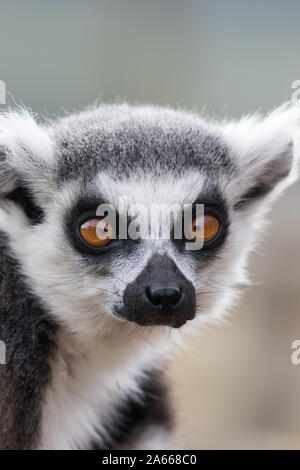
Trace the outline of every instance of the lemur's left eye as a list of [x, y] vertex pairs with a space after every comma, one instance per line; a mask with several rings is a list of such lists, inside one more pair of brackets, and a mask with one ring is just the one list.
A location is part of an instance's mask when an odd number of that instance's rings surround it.
[[111, 226], [107, 221], [96, 218], [92, 218], [84, 222], [80, 227], [80, 233], [83, 240], [89, 245], [96, 248], [101, 247], [107, 246], [110, 242], [113, 234], [113, 230]]
[[220, 229], [220, 223], [218, 219], [214, 215], [210, 214], [206, 214], [200, 217], [193, 220], [191, 225], [190, 230], [192, 237], [195, 241], [202, 242], [206, 243], [211, 242], [218, 236]]

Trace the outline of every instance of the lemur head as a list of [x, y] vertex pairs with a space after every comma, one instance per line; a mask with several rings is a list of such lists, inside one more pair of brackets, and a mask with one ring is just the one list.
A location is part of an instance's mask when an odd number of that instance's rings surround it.
[[[299, 107], [284, 106], [265, 117], [247, 117], [237, 122], [218, 123], [205, 120], [195, 114], [154, 107], [133, 107], [126, 105], [100, 106], [40, 127], [28, 112], [7, 112], [0, 117], [0, 230], [6, 235], [12, 255], [17, 259], [32, 291], [39, 296], [59, 322], [72, 334], [93, 335], [108, 333], [114, 328], [125, 330], [135, 324], [146, 326], [149, 330], [187, 325], [196, 317], [200, 323], [219, 318], [232, 296], [233, 288], [242, 281], [247, 252], [252, 246], [269, 204], [279, 192], [294, 180], [297, 145], [296, 133], [300, 118]], [[185, 205], [191, 208], [192, 215], [196, 205], [202, 205], [204, 211], [198, 219], [192, 216], [192, 244], [197, 241], [196, 230], [202, 230], [202, 244], [200, 249], [187, 249], [187, 239], [174, 237], [174, 227], [181, 218]], [[162, 204], [173, 209], [172, 218], [154, 217], [158, 237], [120, 237], [120, 225], [126, 221], [139, 234], [149, 223], [142, 208], [154, 213]], [[115, 223], [108, 222], [105, 211], [100, 213], [98, 208], [107, 206], [115, 209]], [[168, 222], [170, 237], [162, 237], [162, 227]]]

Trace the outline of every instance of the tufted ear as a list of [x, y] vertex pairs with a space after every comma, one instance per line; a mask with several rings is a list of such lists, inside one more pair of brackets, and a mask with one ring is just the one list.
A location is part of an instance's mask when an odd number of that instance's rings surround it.
[[6, 197], [20, 186], [26, 188], [40, 199], [45, 200], [53, 183], [53, 168], [55, 164], [53, 146], [46, 129], [40, 127], [29, 112], [24, 109], [19, 112], [7, 112], [0, 114], [0, 198]]
[[260, 116], [246, 117], [237, 122], [232, 122], [224, 125], [222, 131], [231, 153], [236, 169], [235, 173], [236, 183], [234, 191], [235, 207], [239, 208], [244, 207], [251, 203], [262, 199], [269, 194], [274, 196], [278, 194], [287, 186], [295, 181], [297, 177], [298, 161], [300, 146], [300, 105], [291, 106], [287, 104], [280, 107], [264, 118]]

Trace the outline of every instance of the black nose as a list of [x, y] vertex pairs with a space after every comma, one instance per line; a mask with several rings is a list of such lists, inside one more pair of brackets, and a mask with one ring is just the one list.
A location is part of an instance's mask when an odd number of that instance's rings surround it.
[[178, 328], [182, 326], [188, 321], [194, 318], [196, 310], [196, 302], [195, 289], [192, 283], [183, 274], [173, 260], [166, 255], [154, 255], [149, 261], [143, 270], [134, 281], [128, 284], [123, 295], [123, 306], [115, 306], [115, 312], [118, 316], [126, 319], [139, 325], [166, 325], [174, 328]]
[[174, 309], [180, 305], [183, 296], [182, 292], [180, 288], [176, 286], [161, 286], [151, 287], [151, 286], [146, 288], [146, 296], [153, 306], [159, 309], [168, 310]]

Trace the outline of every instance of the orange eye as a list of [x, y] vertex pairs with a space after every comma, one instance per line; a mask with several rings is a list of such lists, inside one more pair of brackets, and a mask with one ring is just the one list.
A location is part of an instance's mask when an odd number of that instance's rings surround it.
[[212, 241], [218, 235], [220, 228], [220, 224], [217, 218], [210, 214], [206, 214], [198, 219], [194, 219], [191, 225], [191, 231], [194, 240], [199, 242], [203, 241], [205, 243]]
[[107, 221], [96, 218], [92, 218], [83, 223], [80, 228], [80, 233], [83, 240], [89, 245], [93, 247], [103, 247], [108, 245], [111, 240], [113, 234], [113, 230], [111, 226]]

